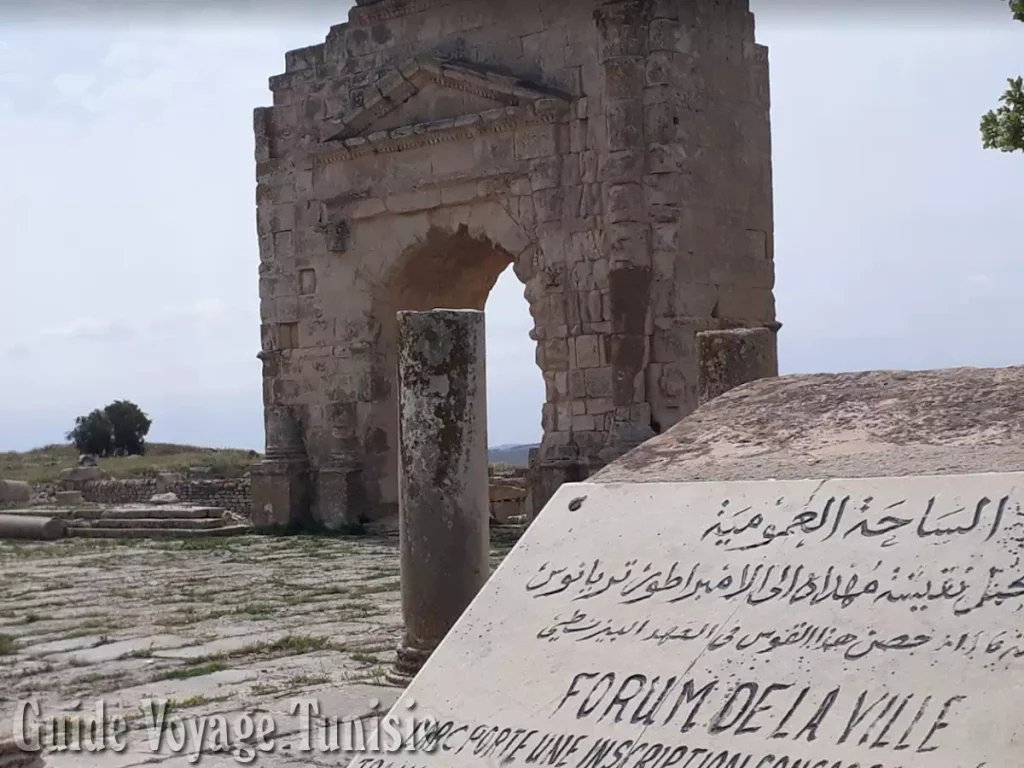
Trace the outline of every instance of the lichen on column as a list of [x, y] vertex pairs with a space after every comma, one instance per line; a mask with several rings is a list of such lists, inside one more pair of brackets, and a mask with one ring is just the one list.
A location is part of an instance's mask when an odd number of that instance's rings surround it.
[[436, 310], [398, 313], [399, 345], [399, 371], [400, 477], [399, 486], [402, 600], [405, 633], [393, 679], [400, 682], [415, 674], [480, 590], [489, 575], [489, 544], [484, 315], [481, 311]]

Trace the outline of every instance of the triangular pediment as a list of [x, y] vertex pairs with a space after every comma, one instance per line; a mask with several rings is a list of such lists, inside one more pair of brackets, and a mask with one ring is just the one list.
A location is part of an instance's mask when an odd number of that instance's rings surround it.
[[364, 104], [328, 125], [324, 134], [324, 141], [342, 141], [408, 129], [416, 126], [452, 121], [465, 121], [475, 116], [516, 108], [528, 108], [542, 102], [549, 108], [553, 102], [568, 105], [569, 99], [565, 95], [480, 66], [448, 62], [426, 57], [415, 57], [379, 80]]

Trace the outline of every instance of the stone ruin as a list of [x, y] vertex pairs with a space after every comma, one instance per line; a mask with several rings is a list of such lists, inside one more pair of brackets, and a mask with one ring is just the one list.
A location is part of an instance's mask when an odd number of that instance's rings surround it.
[[437, 308], [482, 309], [498, 275], [510, 265], [525, 287], [546, 395], [542, 442], [529, 480], [531, 508], [538, 511], [562, 481], [581, 480], [694, 410], [706, 393], [752, 378], [776, 375], [772, 193], [767, 49], [757, 44], [747, 2], [724, 4], [710, 0], [523, 0], [358, 0], [347, 22], [331, 28], [324, 42], [286, 54], [284, 73], [270, 79], [274, 105], [254, 111], [266, 455], [253, 472], [253, 521], [262, 526], [338, 528], [367, 520], [395, 519], [398, 495], [396, 312]]
[[[182, 488], [184, 478], [174, 473], [161, 473], [151, 482], [146, 480], [108, 481], [92, 457], [82, 456], [76, 467], [62, 470], [56, 486], [43, 485], [43, 490], [35, 489], [27, 482], [0, 479], [0, 539], [15, 539], [53, 541], [64, 537], [130, 539], [155, 538], [187, 538], [242, 535], [252, 531], [248, 516], [218, 505], [183, 502], [170, 488]], [[108, 501], [97, 497], [95, 489], [99, 480], [102, 487], [140, 488], [149, 492], [145, 498]]]

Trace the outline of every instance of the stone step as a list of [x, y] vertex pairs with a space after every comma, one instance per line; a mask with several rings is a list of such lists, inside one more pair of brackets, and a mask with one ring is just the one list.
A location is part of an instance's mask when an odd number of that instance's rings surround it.
[[206, 530], [220, 527], [224, 524], [221, 519], [207, 518], [142, 518], [130, 519], [104, 518], [84, 527], [115, 528], [119, 529], [132, 528], [159, 528], [185, 530]]
[[129, 527], [125, 528], [91, 527], [87, 528], [83, 527], [69, 528], [68, 533], [69, 537], [84, 538], [119, 538], [123, 539], [146, 538], [190, 538], [223, 537], [242, 535], [252, 532], [252, 527], [247, 525], [230, 525], [213, 528], [196, 530], [190, 529], [148, 528]]
[[75, 521], [99, 519], [104, 508], [62, 508], [39, 506], [39, 507], [20, 509], [3, 510], [3, 514], [34, 517], [38, 516], [53, 517], [59, 518], [71, 524]]
[[101, 516], [101, 520], [168, 519], [220, 519], [224, 512], [225, 508], [213, 507], [194, 507], [163, 505], [140, 505], [136, 506], [120, 506], [107, 508]]

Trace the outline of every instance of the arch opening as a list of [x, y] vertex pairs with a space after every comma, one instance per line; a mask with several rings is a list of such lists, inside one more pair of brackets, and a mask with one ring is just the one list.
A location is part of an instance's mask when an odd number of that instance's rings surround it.
[[400, 311], [424, 311], [438, 308], [483, 310], [491, 290], [501, 274], [515, 260], [512, 255], [486, 238], [473, 238], [465, 225], [461, 225], [453, 234], [437, 228], [429, 230], [424, 240], [403, 255], [388, 282], [392, 313]]
[[[397, 313], [401, 311], [428, 311], [434, 309], [462, 309], [485, 310], [499, 278], [506, 275], [501, 292], [501, 323], [494, 323], [489, 312], [487, 327], [487, 356], [488, 446], [495, 445], [494, 425], [500, 425], [499, 442], [511, 443], [525, 435], [541, 433], [545, 388], [533, 345], [518, 346], [519, 333], [522, 341], [533, 338], [534, 314], [522, 282], [511, 268], [517, 260], [509, 251], [485, 236], [473, 236], [466, 225], [460, 225], [453, 231], [432, 227], [422, 239], [404, 252], [384, 278], [374, 313], [381, 323], [375, 378], [392, 383], [382, 388], [369, 416], [373, 423], [363, 425], [364, 430], [387, 434], [384, 456], [378, 456], [380, 496], [382, 504], [397, 513], [399, 460], [397, 368]], [[513, 281], [519, 290], [518, 308], [512, 296], [516, 292], [509, 283]], [[514, 344], [518, 347], [506, 355], [499, 348]], [[527, 316], [517, 315], [527, 308]]]

